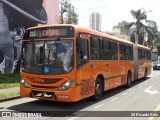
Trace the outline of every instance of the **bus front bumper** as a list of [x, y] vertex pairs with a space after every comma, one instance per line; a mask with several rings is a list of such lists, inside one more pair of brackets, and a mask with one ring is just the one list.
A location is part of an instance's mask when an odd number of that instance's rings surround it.
[[73, 87], [68, 90], [62, 91], [55, 91], [54, 89], [54, 91], [50, 89], [38, 89], [26, 88], [21, 85], [20, 86], [20, 96], [23, 97], [28, 97], [44, 100], [58, 101], [63, 102], [75, 102], [79, 100], [75, 98], [78, 98], [74, 95], [77, 95], [76, 90], [76, 89], [77, 88]]

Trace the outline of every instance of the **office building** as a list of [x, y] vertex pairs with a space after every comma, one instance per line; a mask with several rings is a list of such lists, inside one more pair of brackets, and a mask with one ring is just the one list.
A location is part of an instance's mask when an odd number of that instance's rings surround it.
[[102, 21], [101, 17], [102, 17], [100, 13], [93, 13], [90, 15], [89, 22], [89, 28], [97, 31], [101, 31], [101, 19]]

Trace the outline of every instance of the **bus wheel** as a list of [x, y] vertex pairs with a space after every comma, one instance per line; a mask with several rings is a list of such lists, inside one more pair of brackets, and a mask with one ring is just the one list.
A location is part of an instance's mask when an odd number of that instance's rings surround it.
[[129, 72], [127, 76], [127, 81], [126, 86], [127, 88], [131, 87], [131, 81], [132, 83], [131, 77], [131, 73]]
[[97, 78], [95, 86], [95, 93], [93, 97], [93, 98], [95, 101], [100, 99], [102, 96], [103, 92], [102, 87], [103, 89], [102, 84], [102, 82], [100, 78]]

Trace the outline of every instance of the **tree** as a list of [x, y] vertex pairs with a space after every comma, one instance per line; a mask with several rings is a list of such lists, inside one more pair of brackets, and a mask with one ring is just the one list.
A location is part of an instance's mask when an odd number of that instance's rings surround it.
[[76, 12], [75, 13], [75, 8], [71, 3], [70, 4], [68, 0], [61, 0], [61, 4], [60, 17], [60, 24], [65, 24], [63, 23], [70, 24], [77, 24], [78, 20], [78, 16]]
[[[132, 22], [128, 25], [126, 26], [129, 27], [135, 26], [135, 30], [133, 31], [132, 32], [131, 37], [131, 41], [135, 43], [137, 43], [143, 45], [147, 45], [152, 46], [155, 39], [156, 38], [157, 38], [158, 27], [157, 26], [156, 22], [155, 22], [151, 20], [147, 20], [147, 11], [146, 11], [143, 9], [138, 9], [137, 11], [131, 10], [131, 13], [136, 20], [135, 22]], [[147, 24], [144, 24], [145, 23]]]
[[65, 21], [65, 23], [70, 24], [77, 24], [78, 22], [78, 18], [77, 20], [78, 17], [77, 12], [76, 14], [75, 9], [73, 5], [72, 4], [69, 8], [68, 14], [66, 14]]
[[136, 27], [135, 31], [132, 32], [131, 39], [132, 42], [140, 44], [143, 44], [144, 36], [144, 30], [146, 27], [143, 23], [143, 21], [147, 19], [147, 14], [146, 13], [148, 12], [144, 11], [141, 11], [143, 10], [139, 9], [136, 11], [132, 10], [130, 11], [132, 15], [136, 20], [135, 22], [132, 22], [126, 26], [128, 27], [131, 28], [129, 27], [135, 26]]
[[158, 27], [156, 22], [151, 20], [146, 20], [146, 21], [148, 24], [146, 28], [147, 32], [147, 36], [148, 34], [147, 38], [148, 38], [146, 42], [145, 41], [145, 45], [148, 45], [149, 47], [153, 47], [151, 46], [156, 45], [156, 42], [158, 42], [160, 38], [159, 32], [158, 31]]

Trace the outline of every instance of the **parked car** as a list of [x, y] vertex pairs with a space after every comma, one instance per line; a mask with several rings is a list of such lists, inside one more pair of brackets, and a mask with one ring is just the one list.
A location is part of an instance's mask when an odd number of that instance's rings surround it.
[[160, 71], [160, 61], [155, 61], [157, 62], [153, 63], [153, 70], [158, 70], [159, 69]]

